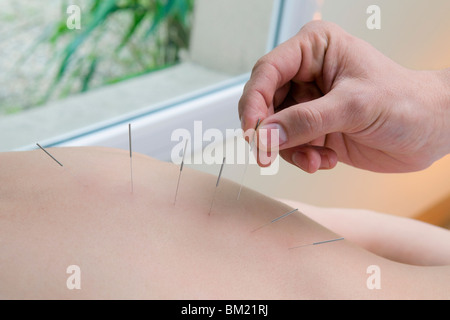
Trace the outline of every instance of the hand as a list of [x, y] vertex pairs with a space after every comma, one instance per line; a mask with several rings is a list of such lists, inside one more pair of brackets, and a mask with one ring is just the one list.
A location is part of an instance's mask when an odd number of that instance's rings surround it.
[[258, 129], [279, 129], [280, 142], [272, 142], [267, 148], [279, 147], [280, 155], [287, 161], [310, 173], [323, 169], [333, 168], [340, 161], [356, 167], [379, 172], [404, 172], [424, 169], [450, 151], [450, 87], [449, 70], [439, 71], [413, 71], [396, 64], [365, 42], [350, 35], [334, 24], [315, 20], [304, 26], [298, 34], [263, 57], [256, 63], [239, 103], [239, 114], [243, 130], [253, 129], [258, 119], [263, 120]]

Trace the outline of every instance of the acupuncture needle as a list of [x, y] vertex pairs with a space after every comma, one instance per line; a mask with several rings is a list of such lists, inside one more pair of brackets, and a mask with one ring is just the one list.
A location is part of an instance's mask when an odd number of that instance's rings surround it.
[[222, 173], [225, 162], [225, 157], [223, 157], [223, 159], [222, 163], [218, 177], [214, 191], [214, 192], [211, 203], [208, 215], [210, 215], [213, 205], [217, 189], [219, 185], [220, 180]]
[[254, 232], [266, 226], [276, 222], [284, 218], [285, 218], [295, 212], [298, 211], [298, 208], [297, 208], [282, 215], [261, 226], [253, 230], [252, 232]]
[[36, 143], [37, 146], [49, 156], [57, 163], [62, 167], [63, 167], [63, 164], [61, 163], [46, 150], [38, 143]]
[[339, 238], [328, 240], [317, 242], [312, 243], [298, 246], [287, 248], [290, 249], [294, 249], [309, 246], [318, 245], [333, 242], [339, 241], [345, 239], [342, 237], [340, 238]]
[[130, 168], [131, 186], [131, 192], [132, 194], [134, 190], [133, 183], [133, 174], [132, 157], [132, 149], [131, 132], [131, 123], [128, 124], [129, 146], [130, 164]]
[[[248, 166], [249, 166], [249, 160], [245, 165], [244, 172], [242, 176], [240, 187], [237, 198], [238, 201], [243, 187], [244, 180]], [[250, 153], [252, 152], [254, 144], [254, 140], [256, 133], [256, 131], [260, 123], [260, 118], [258, 118], [254, 131], [253, 136], [252, 134], [252, 139], [250, 143]]]
[[183, 151], [183, 154], [181, 163], [179, 173], [177, 185], [176, 190], [174, 201], [174, 205], [175, 205], [178, 192], [180, 182], [181, 174], [181, 173], [183, 169], [184, 162], [187, 146], [188, 139], [186, 139], [185, 144]]

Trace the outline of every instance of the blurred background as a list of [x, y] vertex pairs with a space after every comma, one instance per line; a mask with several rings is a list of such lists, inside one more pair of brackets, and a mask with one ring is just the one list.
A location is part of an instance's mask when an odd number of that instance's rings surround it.
[[[234, 81], [243, 84], [256, 60], [279, 43], [291, 36], [306, 22], [317, 18], [335, 22], [350, 33], [367, 41], [396, 62], [412, 69], [441, 69], [450, 67], [450, 2], [446, 0], [425, 1], [421, 0], [192, 0], [45, 0], [39, 1], [0, 0], [0, 151], [28, 150], [39, 140], [53, 145], [85, 132], [99, 132], [115, 123], [172, 108], [175, 119], [186, 115], [177, 115], [176, 106], [184, 101], [191, 101], [210, 92], [217, 92]], [[301, 201], [318, 206], [362, 208], [421, 219], [439, 225], [448, 225], [450, 221], [450, 160], [448, 156], [422, 172], [406, 174], [374, 174], [339, 164], [336, 169], [309, 175], [281, 161], [279, 173], [274, 176], [260, 176], [258, 167], [250, 165], [244, 184], [272, 197]], [[368, 5], [380, 6], [381, 29], [369, 30], [366, 26]], [[69, 29], [67, 9], [72, 4], [80, 8], [81, 29]], [[233, 119], [232, 126], [238, 127], [237, 106], [233, 101], [225, 111], [217, 111], [214, 118]], [[224, 172], [224, 177], [241, 182], [243, 166], [227, 166]], [[159, 135], [160, 148], [171, 149], [174, 144], [164, 135]], [[216, 174], [217, 166], [190, 165], [197, 169]], [[202, 121], [202, 113], [191, 116]], [[144, 148], [141, 152], [155, 156]], [[169, 124], [158, 123], [161, 128]]]
[[[0, 40], [2, 45], [0, 88], [0, 114], [3, 116], [38, 107], [52, 101], [63, 99], [71, 95], [122, 81], [171, 66], [179, 62], [182, 52], [187, 50], [192, 23], [193, 0], [173, 1], [152, 0], [146, 1], [124, 0], [82, 0], [73, 2], [57, 0], [34, 1], [20, 0], [2, 0], [0, 15]], [[71, 3], [75, 3], [80, 9], [80, 29], [69, 29], [72, 12], [66, 13]]]

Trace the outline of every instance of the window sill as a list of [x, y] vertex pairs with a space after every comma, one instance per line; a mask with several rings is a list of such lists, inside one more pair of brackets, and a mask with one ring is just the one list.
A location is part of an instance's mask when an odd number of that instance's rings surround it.
[[35, 142], [40, 142], [47, 145], [55, 145], [74, 136], [80, 136], [87, 132], [91, 132], [126, 118], [131, 118], [139, 114], [152, 112], [162, 109], [168, 104], [173, 104], [175, 100], [182, 101], [193, 95], [199, 95], [200, 91], [210, 90], [215, 85], [222, 83], [232, 77], [229, 75], [208, 69], [198, 65], [186, 62], [172, 67], [149, 74], [80, 94], [21, 113], [0, 118], [0, 126], [5, 133], [14, 133], [14, 135], [4, 134], [0, 136], [0, 151], [27, 150], [35, 148]]

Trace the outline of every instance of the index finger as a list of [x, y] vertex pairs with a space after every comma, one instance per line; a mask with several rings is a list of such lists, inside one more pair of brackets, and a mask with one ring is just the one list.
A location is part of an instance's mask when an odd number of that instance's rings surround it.
[[276, 100], [284, 99], [288, 93], [289, 89], [288, 83], [291, 81], [309, 82], [314, 81], [323, 75], [323, 68], [325, 55], [329, 42], [331, 31], [339, 28], [333, 23], [321, 21], [313, 21], [308, 23], [292, 38], [280, 45], [257, 61], [252, 71], [251, 76], [244, 89], [243, 94], [239, 102], [239, 116], [241, 120], [241, 126], [244, 132], [255, 125], [258, 118], [264, 119], [274, 113], [274, 103], [281, 102]]
[[292, 79], [298, 73], [301, 63], [301, 52], [297, 40], [293, 38], [279, 46], [258, 60], [253, 69], [249, 80], [245, 85], [241, 99], [240, 98], [238, 109], [241, 122], [241, 126], [244, 131], [255, 127], [258, 119], [264, 119], [274, 113], [274, 99], [276, 91], [282, 87]]

